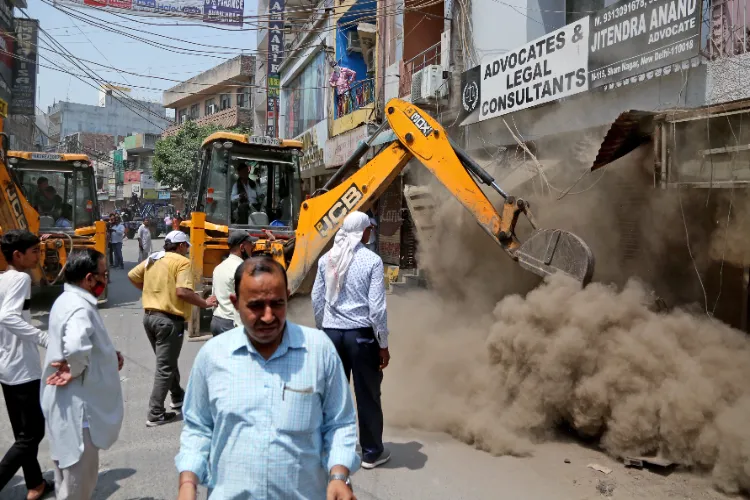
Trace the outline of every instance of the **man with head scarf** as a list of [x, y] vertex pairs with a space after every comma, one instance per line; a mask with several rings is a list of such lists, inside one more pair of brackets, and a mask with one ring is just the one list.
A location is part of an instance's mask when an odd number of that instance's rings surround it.
[[383, 263], [379, 256], [364, 246], [370, 239], [373, 225], [366, 213], [355, 211], [346, 216], [340, 229], [335, 236], [333, 248], [319, 259], [318, 270], [312, 294], [313, 305], [317, 327], [325, 331], [334, 344], [342, 361], [348, 379], [352, 374], [357, 406], [360, 444], [362, 449], [362, 468], [371, 469], [390, 460], [390, 452], [382, 446], [383, 417], [380, 389], [384, 370], [389, 363], [388, 336]]

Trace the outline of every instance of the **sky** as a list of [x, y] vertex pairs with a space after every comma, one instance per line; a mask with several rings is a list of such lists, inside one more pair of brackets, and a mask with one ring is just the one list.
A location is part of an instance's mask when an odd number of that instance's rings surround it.
[[[163, 77], [183, 81], [241, 53], [253, 53], [256, 46], [256, 33], [249, 24], [244, 26], [250, 31], [226, 31], [204, 26], [174, 26], [175, 23], [195, 23], [195, 21], [179, 20], [172, 18], [131, 16], [128, 21], [95, 9], [75, 7], [75, 14], [82, 16], [95, 16], [120, 30], [158, 42], [191, 49], [220, 52], [209, 57], [197, 54], [178, 54], [114, 33], [72, 17], [41, 0], [28, 0], [27, 15], [39, 21], [40, 27], [76, 57], [146, 76], [136, 76], [85, 63], [107, 82], [132, 87], [131, 96], [149, 101], [162, 102], [162, 91], [178, 83], [154, 78]], [[45, 112], [55, 101], [69, 101], [87, 104], [98, 104], [98, 91], [75, 77], [46, 67], [40, 67], [37, 85], [37, 107]], [[40, 65], [59, 67], [64, 64], [70, 71], [80, 75], [80, 69], [70, 69], [70, 65], [61, 58], [56, 47], [51, 50], [40, 33]], [[245, 0], [245, 16], [256, 15], [257, 0]], [[130, 27], [180, 39], [180, 41], [168, 40], [154, 35], [130, 31]], [[172, 26], [150, 26], [143, 23], [164, 23]], [[212, 47], [191, 45], [185, 41], [209, 45]], [[139, 89], [134, 86], [153, 88], [158, 90]]]

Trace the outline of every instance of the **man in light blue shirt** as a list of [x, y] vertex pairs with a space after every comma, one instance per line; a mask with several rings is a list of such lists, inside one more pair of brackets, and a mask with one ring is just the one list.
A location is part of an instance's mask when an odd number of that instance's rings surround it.
[[360, 444], [362, 449], [362, 468], [371, 469], [387, 462], [390, 458], [390, 452], [383, 445], [383, 415], [381, 401], [381, 387], [383, 372], [389, 362], [387, 318], [383, 263], [379, 256], [363, 245], [369, 241], [374, 222], [363, 212], [355, 211], [345, 216], [341, 229], [337, 232], [332, 249], [319, 259], [318, 270], [312, 293], [313, 308], [317, 327], [323, 329], [333, 342], [341, 358], [347, 378], [352, 375], [357, 405]]
[[198, 484], [207, 485], [210, 499], [250, 498], [254, 500], [301, 499], [355, 500], [348, 476], [359, 468], [359, 458], [356, 453], [356, 418], [346, 379], [337, 352], [325, 333], [286, 321], [288, 286], [285, 269], [269, 256], [246, 259], [236, 270], [232, 303], [239, 313], [243, 326], [227, 331], [209, 341], [198, 353], [191, 372], [183, 408], [184, 423], [179, 452], [174, 462], [180, 473], [178, 500], [195, 500]]

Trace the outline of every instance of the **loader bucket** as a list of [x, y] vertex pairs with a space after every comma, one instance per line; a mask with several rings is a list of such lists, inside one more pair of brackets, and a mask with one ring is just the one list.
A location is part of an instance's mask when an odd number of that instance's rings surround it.
[[564, 230], [554, 229], [540, 229], [534, 231], [528, 239], [516, 250], [515, 255], [522, 267], [543, 277], [556, 273], [562, 273], [579, 281], [584, 286], [590, 282], [594, 271], [594, 256], [587, 244], [580, 238], [574, 234]]

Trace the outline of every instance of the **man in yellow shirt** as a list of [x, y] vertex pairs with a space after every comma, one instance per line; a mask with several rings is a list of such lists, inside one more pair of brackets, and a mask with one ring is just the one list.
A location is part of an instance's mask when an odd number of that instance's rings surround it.
[[180, 377], [178, 363], [186, 323], [190, 318], [192, 305], [204, 308], [217, 306], [216, 297], [209, 297], [206, 301], [193, 291], [193, 276], [190, 262], [187, 256], [190, 246], [187, 235], [180, 231], [171, 231], [165, 238], [164, 250], [153, 254], [130, 271], [128, 276], [133, 285], [142, 290], [142, 301], [145, 312], [143, 322], [145, 330], [156, 356], [156, 370], [146, 425], [152, 427], [175, 421], [176, 413], [166, 411], [164, 405], [168, 391], [171, 396], [171, 409], [181, 409], [185, 392], [180, 385]]

